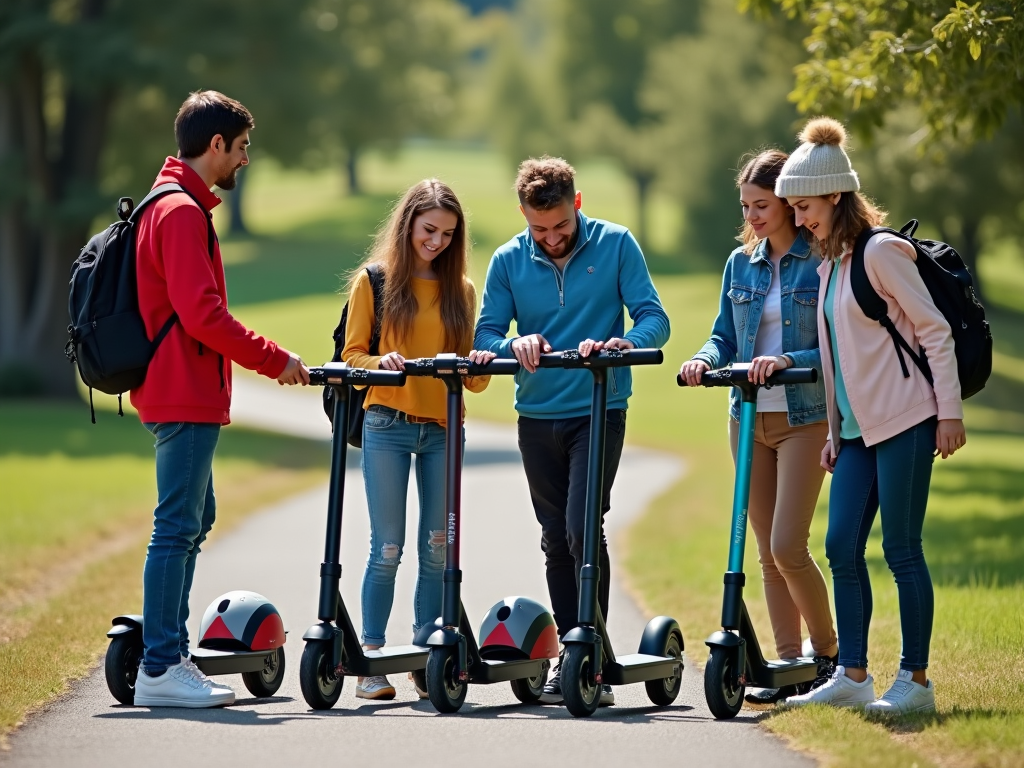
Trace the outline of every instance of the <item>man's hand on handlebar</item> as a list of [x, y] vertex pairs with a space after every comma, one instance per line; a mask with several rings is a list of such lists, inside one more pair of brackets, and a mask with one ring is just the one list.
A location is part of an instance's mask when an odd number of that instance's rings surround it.
[[681, 367], [679, 375], [685, 382], [687, 386], [694, 387], [700, 386], [703, 373], [711, 369], [710, 367], [704, 360], [692, 359], [685, 362]]
[[630, 340], [614, 337], [606, 341], [595, 341], [588, 338], [579, 344], [578, 351], [582, 357], [587, 357], [593, 352], [599, 352], [603, 349], [612, 349], [625, 350], [634, 349], [635, 346]]
[[523, 368], [532, 373], [536, 371], [540, 361], [540, 354], [552, 352], [552, 346], [539, 334], [530, 334], [530, 335], [517, 338], [513, 341], [511, 346], [514, 356]]
[[279, 385], [293, 385], [300, 384], [306, 387], [310, 382], [308, 367], [304, 363], [299, 356], [293, 353], [289, 353], [289, 360], [284, 369], [277, 379]]
[[469, 354], [469, 360], [473, 363], [481, 365], [485, 365], [493, 360], [497, 357], [496, 353], [490, 351], [472, 350]]
[[790, 363], [788, 358], [784, 356], [760, 356], [755, 358], [751, 361], [748, 373], [748, 380], [752, 383], [764, 385], [767, 378], [775, 372], [783, 370], [790, 367]]
[[379, 364], [379, 368], [383, 370], [396, 371], [401, 371], [405, 370], [405, 358], [396, 351], [392, 351], [382, 357]]

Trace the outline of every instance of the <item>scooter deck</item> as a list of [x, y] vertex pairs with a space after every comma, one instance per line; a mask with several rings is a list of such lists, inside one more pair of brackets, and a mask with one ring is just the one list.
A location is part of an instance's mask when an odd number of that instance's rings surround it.
[[624, 655], [616, 657], [615, 661], [606, 661], [602, 673], [602, 682], [612, 685], [623, 685], [676, 676], [680, 661], [671, 657], [657, 656], [637, 653]]
[[222, 651], [203, 648], [196, 648], [190, 651], [191, 659], [204, 674], [212, 676], [258, 671], [264, 669], [267, 657], [277, 650], [245, 651]]
[[538, 677], [544, 673], [549, 662], [545, 659], [501, 660], [479, 659], [479, 663], [472, 665], [470, 673], [470, 682], [476, 684], [483, 684], [496, 683]]
[[425, 669], [429, 652], [429, 648], [413, 645], [386, 647], [376, 650], [362, 651], [362, 658], [355, 656], [350, 656], [346, 667], [346, 673], [366, 676], [373, 675], [385, 675], [394, 674]]
[[817, 666], [813, 659], [804, 657], [796, 659], [774, 660], [763, 661], [763, 665], [752, 664], [750, 669], [751, 679], [747, 682], [755, 687], [768, 688], [776, 688], [808, 682], [814, 679], [817, 673]]

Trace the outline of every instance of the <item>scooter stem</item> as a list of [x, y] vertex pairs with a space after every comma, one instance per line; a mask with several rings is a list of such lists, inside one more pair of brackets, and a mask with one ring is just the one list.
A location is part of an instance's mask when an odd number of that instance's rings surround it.
[[461, 482], [463, 456], [461, 434], [461, 427], [463, 419], [463, 387], [461, 375], [441, 377], [447, 388], [447, 424], [445, 470], [446, 560], [443, 576], [442, 620], [445, 627], [459, 627], [461, 620], [461, 587], [462, 575], [460, 564]]
[[600, 577], [599, 552], [601, 532], [601, 517], [606, 429], [606, 410], [607, 368], [590, 368], [594, 381], [592, 399], [584, 530], [583, 564], [579, 576], [579, 594], [578, 619], [580, 624], [593, 627], [597, 622], [598, 598]]
[[349, 385], [333, 385], [334, 399], [331, 473], [329, 489], [327, 528], [324, 561], [321, 566], [318, 617], [322, 622], [334, 622], [337, 617], [339, 586], [342, 569], [340, 563], [341, 534], [347, 451], [347, 438], [349, 427], [349, 415], [348, 411]]
[[735, 629], [739, 627], [742, 592], [745, 580], [743, 565], [748, 513], [757, 407], [755, 388], [752, 397], [748, 397], [748, 391], [741, 389], [740, 417], [732, 516], [732, 535], [730, 544], [728, 570], [725, 576], [725, 591], [723, 603], [722, 626], [727, 629]]

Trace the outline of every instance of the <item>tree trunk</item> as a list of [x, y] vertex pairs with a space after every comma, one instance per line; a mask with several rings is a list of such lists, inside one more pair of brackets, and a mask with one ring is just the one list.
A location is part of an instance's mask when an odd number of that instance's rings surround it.
[[237, 176], [237, 180], [236, 187], [230, 193], [228, 197], [228, 204], [230, 215], [230, 222], [229, 233], [234, 236], [244, 236], [250, 234], [243, 216], [242, 200], [247, 176], [247, 171], [243, 169]]
[[957, 251], [963, 259], [965, 265], [973, 277], [975, 294], [980, 302], [985, 303], [981, 278], [978, 268], [978, 258], [980, 250], [979, 230], [980, 226], [980, 221], [973, 219], [963, 219], [961, 227], [961, 240], [958, 244]]
[[649, 202], [649, 193], [653, 178], [652, 174], [636, 173], [632, 176], [636, 185], [637, 201], [637, 221], [636, 238], [642, 250], [646, 250], [647, 246]]
[[349, 194], [355, 196], [361, 193], [358, 175], [358, 159], [359, 151], [355, 148], [351, 148], [348, 153], [346, 160], [346, 169]]

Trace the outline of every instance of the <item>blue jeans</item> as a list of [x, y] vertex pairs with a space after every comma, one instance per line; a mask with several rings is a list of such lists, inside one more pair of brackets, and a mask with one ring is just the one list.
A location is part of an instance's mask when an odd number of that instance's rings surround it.
[[216, 507], [212, 476], [212, 463], [219, 437], [220, 425], [211, 423], [147, 423], [143, 426], [155, 436], [158, 503], [154, 513], [154, 527], [144, 568], [143, 633], [144, 652], [142, 666], [149, 675], [160, 675], [188, 653], [189, 641], [186, 625], [189, 614], [189, 597], [197, 558], [202, 544], [214, 523]]
[[922, 533], [930, 482], [937, 424], [933, 417], [888, 440], [867, 448], [862, 439], [842, 440], [831, 486], [826, 551], [833, 577], [839, 645], [839, 665], [855, 668], [867, 668], [868, 627], [872, 611], [872, 594], [865, 556], [867, 538], [880, 506], [884, 557], [895, 578], [898, 592], [903, 649], [900, 668], [913, 671], [927, 669], [934, 610], [933, 588], [922, 547]]
[[361, 603], [363, 625], [362, 642], [367, 645], [385, 645], [386, 629], [393, 604], [395, 581], [405, 542], [407, 493], [412, 456], [416, 455], [416, 479], [419, 492], [420, 512], [417, 542], [419, 568], [415, 591], [413, 633], [441, 615], [442, 583], [446, 546], [444, 518], [445, 488], [445, 431], [438, 423], [409, 423], [393, 409], [373, 404], [365, 415], [361, 461], [371, 526], [370, 552], [362, 585]]

